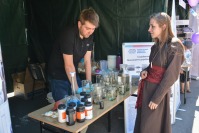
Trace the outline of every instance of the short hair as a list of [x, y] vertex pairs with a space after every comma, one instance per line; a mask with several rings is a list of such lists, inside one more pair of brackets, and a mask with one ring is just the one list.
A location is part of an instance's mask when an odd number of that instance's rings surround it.
[[90, 8], [82, 10], [80, 15], [79, 19], [82, 24], [85, 24], [85, 21], [89, 21], [91, 23], [96, 26], [96, 29], [99, 25], [99, 16], [98, 15], [93, 8]]

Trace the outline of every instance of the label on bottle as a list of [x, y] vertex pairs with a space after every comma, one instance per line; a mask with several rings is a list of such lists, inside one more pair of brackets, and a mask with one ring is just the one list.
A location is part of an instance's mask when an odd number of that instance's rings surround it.
[[79, 112], [75, 113], [77, 114], [77, 119], [81, 120], [85, 118], [85, 112]]
[[62, 119], [66, 119], [66, 112], [64, 112], [66, 111], [62, 112]]

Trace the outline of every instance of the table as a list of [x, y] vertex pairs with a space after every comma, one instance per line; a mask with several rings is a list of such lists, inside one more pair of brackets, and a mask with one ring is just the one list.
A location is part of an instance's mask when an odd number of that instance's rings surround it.
[[68, 131], [73, 133], [77, 133], [84, 129], [84, 128], [88, 126], [94, 122], [99, 118], [103, 116], [105, 114], [110, 111], [115, 107], [122, 102], [127, 98], [133, 94], [137, 89], [137, 86], [131, 86], [129, 91], [124, 94], [126, 95], [118, 95], [116, 99], [113, 101], [108, 101], [106, 98], [104, 101], [104, 109], [99, 109], [99, 105], [93, 105], [93, 118], [90, 120], [85, 120], [85, 122], [81, 123], [76, 122], [75, 125], [71, 126], [66, 125], [66, 123], [59, 123], [57, 118], [45, 117], [47, 116], [41, 115], [43, 114], [48, 111], [49, 111], [53, 108], [54, 104], [51, 104], [35, 111], [28, 114], [28, 116], [34, 119], [43, 123], [46, 123], [55, 127]]

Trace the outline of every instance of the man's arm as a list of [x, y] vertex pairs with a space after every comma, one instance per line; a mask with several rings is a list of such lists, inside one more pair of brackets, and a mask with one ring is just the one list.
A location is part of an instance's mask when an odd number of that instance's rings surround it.
[[87, 80], [92, 81], [91, 78], [91, 51], [87, 51], [84, 57], [85, 68], [86, 78]]
[[[73, 55], [71, 55], [63, 54], [64, 63], [64, 67], [68, 78], [71, 83], [71, 77], [70, 72], [76, 72], [75, 67], [73, 63]], [[79, 88], [77, 82], [76, 78], [76, 74], [75, 73], [74, 83], [75, 81], [74, 85], [75, 83], [75, 89], [78, 89]]]

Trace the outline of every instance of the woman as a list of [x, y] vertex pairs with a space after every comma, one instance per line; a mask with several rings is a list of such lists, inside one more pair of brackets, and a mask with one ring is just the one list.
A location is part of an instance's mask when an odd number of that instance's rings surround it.
[[146, 69], [140, 73], [142, 79], [139, 84], [138, 93], [138, 97], [136, 105], [137, 111], [136, 123], [135, 124], [134, 133], [171, 133], [170, 107], [170, 88], [175, 82], [178, 79], [180, 71], [184, 58], [184, 49], [182, 44], [179, 39], [175, 38], [172, 32], [170, 21], [170, 17], [164, 12], [154, 14], [150, 17], [149, 32], [155, 43], [152, 47], [150, 55], [149, 60], [150, 65]]

